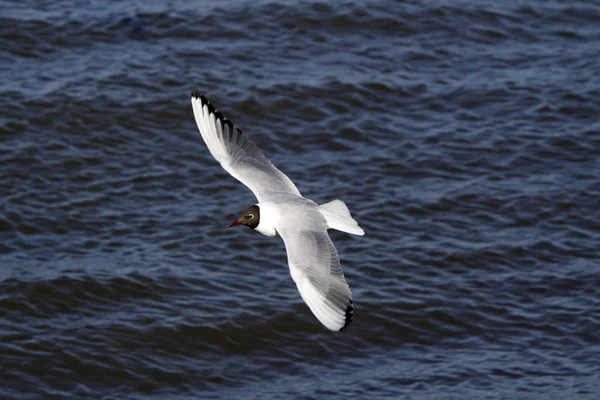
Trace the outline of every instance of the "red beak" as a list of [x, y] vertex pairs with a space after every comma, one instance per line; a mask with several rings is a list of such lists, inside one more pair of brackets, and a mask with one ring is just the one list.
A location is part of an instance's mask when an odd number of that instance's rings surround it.
[[230, 225], [229, 223], [228, 228], [230, 228], [238, 225], [241, 223], [237, 220], [233, 221]]

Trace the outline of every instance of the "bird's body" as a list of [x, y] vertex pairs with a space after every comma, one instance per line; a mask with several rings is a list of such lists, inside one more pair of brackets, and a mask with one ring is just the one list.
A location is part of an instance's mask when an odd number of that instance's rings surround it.
[[351, 322], [353, 313], [351, 292], [342, 272], [337, 251], [327, 233], [327, 229], [335, 229], [363, 236], [364, 232], [358, 225], [343, 202], [336, 200], [320, 205], [309, 199], [304, 198], [291, 180], [271, 164], [255, 145], [248, 139], [230, 121], [225, 118], [199, 93], [192, 93], [192, 105], [199, 130], [213, 157], [219, 161], [223, 168], [253, 191], [259, 202], [243, 212], [230, 226], [246, 225], [269, 237], [282, 237], [286, 248], [290, 273], [304, 301], [319, 320], [330, 330], [339, 331]]
[[308, 229], [327, 229], [324, 216], [319, 212], [317, 204], [312, 200], [299, 196], [280, 194], [270, 199], [257, 204], [261, 213], [260, 221], [258, 225], [255, 229], [259, 232], [269, 237], [275, 237], [280, 236], [277, 232], [284, 228], [280, 222], [285, 221], [286, 227], [289, 222], [293, 221], [299, 229], [303, 228]]

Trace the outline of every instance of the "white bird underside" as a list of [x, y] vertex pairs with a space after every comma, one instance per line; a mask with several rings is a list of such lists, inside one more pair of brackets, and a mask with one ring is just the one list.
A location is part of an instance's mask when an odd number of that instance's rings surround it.
[[344, 203], [338, 200], [319, 206], [311, 200], [304, 198], [291, 180], [268, 161], [252, 141], [247, 138], [227, 119], [222, 116], [202, 94], [192, 93], [191, 100], [196, 121], [201, 134], [210, 152], [226, 171], [249, 188], [256, 196], [260, 212], [260, 222], [256, 229], [263, 233], [270, 231], [278, 233], [283, 240], [287, 251], [290, 273], [304, 301], [323, 325], [333, 331], [340, 331], [352, 321], [353, 307], [351, 292], [342, 271], [337, 251], [327, 232], [328, 227], [364, 236], [363, 231], [352, 217]]

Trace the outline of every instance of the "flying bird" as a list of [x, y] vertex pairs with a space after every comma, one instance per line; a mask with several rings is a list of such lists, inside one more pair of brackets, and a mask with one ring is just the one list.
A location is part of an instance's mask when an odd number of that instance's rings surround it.
[[357, 235], [364, 235], [364, 231], [352, 217], [344, 202], [336, 200], [320, 205], [309, 199], [303, 197], [293, 182], [270, 162], [252, 141], [245, 136], [231, 121], [226, 118], [199, 92], [192, 92], [191, 101], [196, 122], [202, 137], [212, 155], [229, 174], [248, 187], [255, 195], [257, 203], [247, 208], [229, 227], [244, 225], [270, 237], [281, 237], [285, 245], [291, 275], [304, 301], [319, 321], [331, 331], [340, 331], [352, 321], [354, 311], [351, 291], [342, 271], [338, 253], [328, 234], [327, 229], [333, 229]]

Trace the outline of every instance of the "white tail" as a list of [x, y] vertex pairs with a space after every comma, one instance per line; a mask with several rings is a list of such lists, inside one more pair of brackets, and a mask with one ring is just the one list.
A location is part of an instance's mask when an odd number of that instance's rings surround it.
[[364, 231], [352, 217], [349, 210], [343, 201], [339, 200], [333, 200], [333, 201], [320, 205], [319, 209], [325, 218], [329, 228], [357, 235], [365, 235]]

